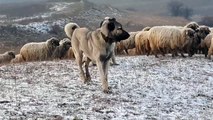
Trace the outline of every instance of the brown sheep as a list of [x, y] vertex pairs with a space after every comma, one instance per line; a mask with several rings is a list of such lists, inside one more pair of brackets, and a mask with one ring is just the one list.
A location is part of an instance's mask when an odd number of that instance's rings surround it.
[[65, 25], [64, 30], [67, 36], [71, 39], [72, 37], [73, 32], [76, 28], [80, 28], [79, 25], [78, 25], [75, 23], [69, 23]]
[[195, 36], [195, 38], [193, 42], [192, 47], [194, 53], [201, 52], [202, 50], [202, 48], [200, 48], [201, 41], [203, 41], [207, 35], [211, 32], [209, 28], [210, 27], [204, 26], [199, 26], [201, 27], [197, 30], [199, 31], [196, 31]]
[[53, 37], [49, 39], [45, 42], [34, 42], [28, 43], [23, 46], [20, 51], [20, 53], [22, 56], [25, 62], [26, 61], [39, 61], [50, 60], [52, 55], [52, 54], [56, 48], [59, 44], [59, 40], [57, 38]]
[[3, 64], [10, 63], [10, 62], [14, 57], [15, 59], [15, 53], [13, 51], [10, 51], [6, 52], [2, 54], [0, 54], [0, 64]]
[[61, 45], [57, 46], [52, 55], [52, 58], [55, 59], [60, 59], [64, 58], [71, 46], [71, 41], [67, 38], [63, 38], [65, 39], [61, 40], [59, 44]]
[[213, 38], [213, 33], [211, 33], [207, 35], [204, 40], [202, 40], [199, 46], [201, 48], [203, 55], [204, 53], [206, 58], [207, 57], [208, 51], [210, 47], [211, 43], [211, 39]]
[[21, 54], [17, 54], [14, 59], [11, 60], [11, 63], [19, 63], [24, 62], [24, 60]]

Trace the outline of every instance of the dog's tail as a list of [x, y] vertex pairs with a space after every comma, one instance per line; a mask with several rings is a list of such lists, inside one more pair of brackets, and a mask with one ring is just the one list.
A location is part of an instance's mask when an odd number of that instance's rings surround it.
[[76, 28], [80, 28], [78, 24], [74, 23], [69, 23], [65, 25], [64, 30], [67, 36], [71, 39], [72, 37], [72, 35], [74, 31]]

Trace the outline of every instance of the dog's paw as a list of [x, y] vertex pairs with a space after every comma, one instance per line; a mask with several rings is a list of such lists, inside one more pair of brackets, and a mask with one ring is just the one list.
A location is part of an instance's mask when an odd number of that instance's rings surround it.
[[109, 65], [114, 66], [120, 65], [117, 63], [112, 63]]
[[107, 94], [112, 94], [111, 87], [110, 89], [104, 90], [102, 91]]

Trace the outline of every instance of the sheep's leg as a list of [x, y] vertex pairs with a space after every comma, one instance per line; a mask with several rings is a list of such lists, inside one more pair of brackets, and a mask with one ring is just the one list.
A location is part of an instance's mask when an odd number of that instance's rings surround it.
[[155, 50], [153, 51], [156, 58], [160, 58], [157, 56], [157, 50]]
[[180, 51], [182, 57], [185, 58], [187, 57], [185, 56], [184, 53], [183, 49], [178, 50]]
[[86, 81], [84, 82], [88, 82], [91, 81], [91, 78], [88, 67], [89, 67], [89, 64], [91, 60], [88, 58], [86, 58], [85, 65], [86, 77]]
[[128, 50], [129, 49], [125, 49], [126, 54], [129, 55]]
[[97, 63], [98, 68], [100, 75], [102, 83], [102, 88], [104, 93], [109, 93], [108, 82], [108, 77], [107, 79], [108, 72], [109, 60], [105, 61], [102, 61], [98, 60]]
[[161, 48], [160, 47], [160, 51], [163, 57], [164, 55], [165, 57], [165, 49]]
[[208, 52], [208, 48], [204, 48], [203, 50], [203, 54], [205, 54], [205, 58], [207, 58]]
[[175, 49], [172, 49], [171, 52], [172, 53], [172, 57], [176, 57], [177, 55], [177, 53]]
[[209, 48], [208, 53], [208, 54], [207, 58], [210, 59], [211, 59], [212, 52], [211, 48]]

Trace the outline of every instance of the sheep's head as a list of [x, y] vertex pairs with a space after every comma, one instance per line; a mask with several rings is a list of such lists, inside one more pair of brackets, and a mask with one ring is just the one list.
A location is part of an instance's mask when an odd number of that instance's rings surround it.
[[130, 35], [123, 29], [121, 24], [118, 22], [117, 22], [115, 18], [106, 17], [101, 23], [100, 25], [101, 31], [102, 36], [105, 41], [109, 43], [118, 42], [122, 40], [123, 40], [127, 39]]
[[71, 46], [71, 42], [68, 38], [64, 38], [64, 39], [60, 41], [60, 45], [62, 45], [65, 50], [69, 50], [69, 49]]
[[185, 33], [186, 37], [191, 39], [194, 38], [195, 32], [194, 30], [190, 28], [186, 28], [185, 31]]
[[15, 58], [15, 53], [12, 51], [10, 51], [6, 53], [10, 56], [12, 57], [10, 58]]
[[199, 38], [202, 39], [203, 39], [211, 32], [209, 28], [210, 27], [204, 26], [200, 26], [200, 27], [197, 33]]
[[194, 30], [195, 31], [197, 31], [199, 27], [198, 23], [194, 22], [191, 22], [189, 23], [184, 27], [189, 28], [190, 28]]
[[51, 38], [47, 40], [47, 44], [53, 47], [55, 47], [59, 46], [59, 39], [58, 39], [54, 37]]

